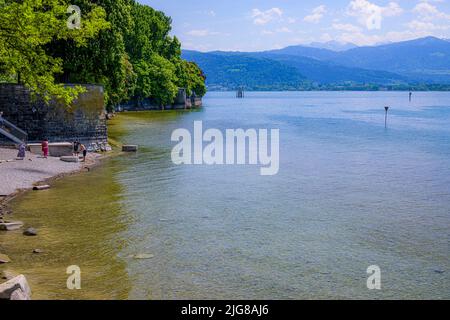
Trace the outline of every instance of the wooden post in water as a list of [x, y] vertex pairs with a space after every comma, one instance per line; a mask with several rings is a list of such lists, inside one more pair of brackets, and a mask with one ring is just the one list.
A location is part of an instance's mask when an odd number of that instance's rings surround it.
[[385, 128], [387, 128], [387, 120], [389, 108], [387, 105], [385, 108]]

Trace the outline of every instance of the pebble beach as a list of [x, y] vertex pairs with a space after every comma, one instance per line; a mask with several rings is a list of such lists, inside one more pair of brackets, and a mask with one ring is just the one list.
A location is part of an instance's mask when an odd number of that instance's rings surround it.
[[16, 191], [31, 188], [38, 182], [63, 174], [71, 173], [80, 170], [84, 164], [83, 162], [75, 163], [62, 162], [58, 157], [49, 157], [46, 159], [39, 155], [32, 154], [28, 151], [24, 160], [16, 160], [17, 150], [11, 149], [0, 148], [0, 177], [1, 181], [0, 186], [0, 196], [5, 197], [15, 193]]

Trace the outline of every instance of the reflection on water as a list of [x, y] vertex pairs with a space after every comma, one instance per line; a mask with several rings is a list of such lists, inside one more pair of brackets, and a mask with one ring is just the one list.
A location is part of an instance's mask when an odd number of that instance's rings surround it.
[[[407, 93], [321, 93], [249, 93], [246, 99], [234, 99], [234, 93], [210, 93], [205, 100], [205, 109], [197, 112], [124, 113], [114, 119], [109, 128], [114, 139], [141, 146], [139, 152], [111, 159], [93, 172], [59, 181], [53, 189], [40, 193], [30, 193], [14, 202], [17, 217], [42, 230], [38, 238], [26, 239], [20, 235], [0, 235], [0, 239], [15, 263], [10, 265], [28, 276], [42, 298], [124, 298], [153, 299], [248, 298], [252, 299], [347, 298], [450, 298], [450, 263], [448, 258], [450, 238], [450, 175], [445, 174], [450, 166], [450, 93], [416, 93], [410, 105]], [[170, 160], [172, 130], [179, 128], [192, 129], [194, 120], [202, 120], [205, 129], [280, 128], [280, 174], [270, 177], [260, 176], [258, 166], [174, 166]], [[81, 292], [64, 291], [65, 280], [64, 267], [69, 264], [79, 264], [84, 274]], [[382, 291], [369, 291], [366, 286], [366, 268], [374, 264], [380, 266], [382, 273]], [[384, 105], [390, 105], [389, 129], [384, 128]], [[153, 259], [137, 260], [129, 257], [138, 254], [151, 254]], [[38, 255], [29, 254], [36, 246], [46, 250], [46, 254]]]

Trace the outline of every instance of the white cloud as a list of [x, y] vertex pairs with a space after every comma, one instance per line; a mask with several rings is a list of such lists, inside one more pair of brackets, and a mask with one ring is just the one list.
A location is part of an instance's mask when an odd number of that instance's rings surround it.
[[263, 35], [274, 35], [278, 33], [292, 33], [294, 32], [290, 29], [286, 27], [281, 27], [283, 28], [279, 28], [274, 31], [268, 30], [264, 30], [260, 33]]
[[421, 31], [431, 31], [446, 30], [450, 29], [450, 25], [437, 25], [431, 22], [424, 21], [418, 20], [413, 20], [407, 24], [407, 27], [412, 30]]
[[278, 29], [277, 28], [277, 32], [282, 33], [290, 33], [294, 32], [290, 29], [286, 27], [283, 27]]
[[367, 28], [368, 30], [381, 29], [381, 24], [384, 17], [390, 17], [397, 16], [403, 13], [403, 9], [395, 2], [390, 2], [386, 7], [379, 6], [366, 0], [354, 0], [350, 2], [347, 8], [347, 14], [351, 16], [356, 17], [359, 23]]
[[314, 8], [311, 14], [311, 15], [306, 16], [304, 19], [305, 22], [313, 23], [317, 23], [321, 21], [323, 17], [326, 12], [326, 7], [325, 5], [321, 5], [315, 8]]
[[253, 19], [254, 24], [259, 25], [264, 25], [274, 20], [279, 19], [283, 15], [283, 11], [279, 8], [271, 8], [271, 9], [264, 11], [262, 11], [258, 9], [253, 9], [252, 12], [251, 16]]
[[324, 42], [329, 42], [333, 40], [333, 39], [330, 34], [326, 33], [324, 34], [322, 34], [320, 38], [321, 41]]
[[433, 5], [428, 2], [422, 1], [414, 7], [413, 12], [417, 13], [420, 18], [421, 19], [427, 21], [432, 21], [438, 19], [450, 20], [450, 14], [447, 14], [443, 12], [439, 11], [437, 7]]
[[287, 20], [288, 23], [293, 24], [297, 22], [297, 19], [291, 17], [290, 16]]
[[220, 33], [218, 32], [211, 31], [207, 29], [200, 29], [198, 30], [192, 30], [187, 32], [186, 34], [190, 36], [197, 37], [204, 37], [208, 36], [217, 35]]
[[268, 30], [264, 30], [260, 33], [263, 35], [274, 35], [275, 33], [275, 32]]
[[362, 31], [361, 28], [352, 24], [346, 24], [334, 23], [332, 26], [335, 30], [347, 32], [354, 33], [360, 32]]

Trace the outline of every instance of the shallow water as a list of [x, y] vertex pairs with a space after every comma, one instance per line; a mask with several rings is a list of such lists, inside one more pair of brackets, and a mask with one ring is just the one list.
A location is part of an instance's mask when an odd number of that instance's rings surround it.
[[[190, 112], [124, 113], [111, 122], [110, 131], [116, 140], [140, 145], [139, 153], [111, 158], [92, 172], [59, 180], [51, 190], [26, 194], [13, 202], [15, 217], [40, 230], [37, 238], [25, 238], [19, 233], [0, 233], [0, 246], [14, 261], [7, 267], [27, 274], [36, 298], [162, 299], [239, 298], [262, 299], [318, 299], [450, 298], [450, 93], [414, 93], [412, 104], [408, 102], [408, 92], [304, 92], [300, 93], [248, 93], [245, 100], [235, 99], [234, 93], [208, 93], [203, 111]], [[178, 128], [192, 128], [194, 120], [202, 120], [205, 128], [280, 128], [280, 173], [275, 176], [259, 176], [259, 166], [175, 166], [171, 161], [171, 132]], [[65, 268], [70, 265], [79, 265], [82, 271], [82, 290], [67, 290]], [[371, 265], [381, 266], [382, 291], [369, 291], [366, 286], [366, 269]], [[384, 105], [391, 106], [387, 130], [384, 126]], [[131, 256], [142, 253], [154, 255], [151, 259], [137, 260]], [[46, 251], [39, 255], [31, 253], [35, 247]]]

